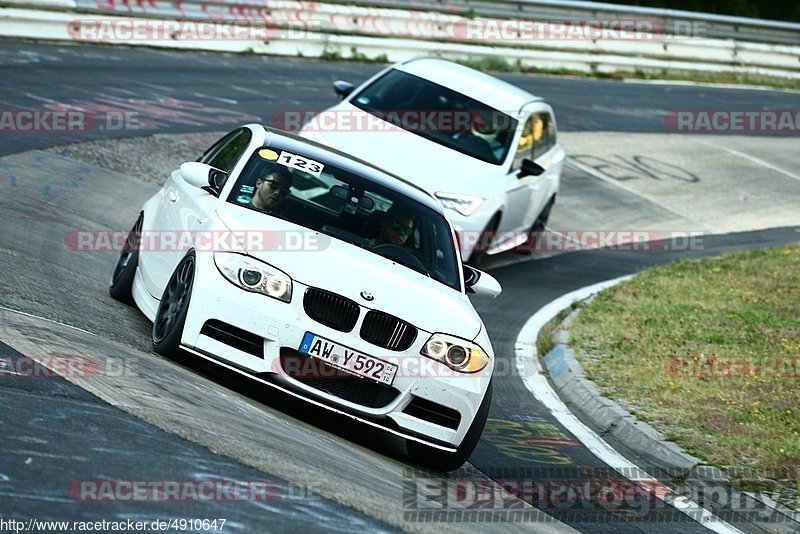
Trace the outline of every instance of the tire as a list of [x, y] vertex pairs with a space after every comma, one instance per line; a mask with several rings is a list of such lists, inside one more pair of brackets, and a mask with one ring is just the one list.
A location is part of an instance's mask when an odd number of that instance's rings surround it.
[[131, 305], [135, 304], [132, 293], [132, 287], [138, 263], [140, 237], [143, 223], [143, 213], [140, 213], [128, 235], [116, 263], [109, 282], [109, 293], [111, 297], [119, 301]]
[[524, 255], [531, 255], [537, 248], [536, 234], [545, 231], [547, 223], [549, 219], [550, 213], [555, 202], [555, 195], [553, 195], [548, 202], [545, 207], [534, 222], [529, 231], [529, 237], [527, 241], [513, 250], [518, 253]]
[[412, 440], [406, 440], [406, 448], [409, 455], [414, 462], [438, 471], [454, 471], [466, 463], [480, 440], [491, 406], [493, 383], [490, 382], [483, 400], [475, 417], [462, 442], [455, 452], [447, 452], [424, 445]]
[[152, 343], [156, 353], [166, 356], [171, 356], [178, 352], [188, 309], [195, 275], [195, 254], [191, 251], [180, 262], [171, 276], [164, 291], [154, 320], [152, 332]]
[[477, 244], [477, 250], [474, 249], [469, 259], [466, 263], [471, 266], [477, 269], [480, 269], [487, 255], [486, 252], [487, 251], [489, 242], [491, 241], [499, 226], [500, 220], [500, 215], [498, 212], [487, 225], [485, 229], [481, 232]]

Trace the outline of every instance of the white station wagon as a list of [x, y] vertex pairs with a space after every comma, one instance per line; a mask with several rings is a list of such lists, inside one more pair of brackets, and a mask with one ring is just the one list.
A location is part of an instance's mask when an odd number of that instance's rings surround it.
[[490, 275], [462, 265], [453, 229], [436, 200], [424, 191], [363, 161], [297, 137], [250, 124], [231, 132], [210, 148], [198, 162], [184, 163], [143, 206], [109, 281], [111, 297], [135, 304], [153, 322], [152, 341], [157, 353], [169, 355], [180, 349], [214, 361], [325, 409], [346, 415], [404, 438], [411, 457], [419, 463], [449, 471], [465, 463], [480, 438], [489, 410], [494, 356], [487, 332], [466, 294], [499, 295], [500, 287]]
[[508, 83], [470, 68], [437, 58], [417, 58], [396, 64], [380, 72], [356, 88], [348, 82], [338, 81], [333, 84], [342, 102], [309, 120], [301, 131], [301, 135], [367, 160], [422, 187], [441, 201], [458, 234], [464, 260], [479, 266], [483, 257], [518, 247], [531, 239], [531, 232], [543, 230], [558, 192], [565, 152], [558, 142], [556, 123], [552, 108], [544, 100]]

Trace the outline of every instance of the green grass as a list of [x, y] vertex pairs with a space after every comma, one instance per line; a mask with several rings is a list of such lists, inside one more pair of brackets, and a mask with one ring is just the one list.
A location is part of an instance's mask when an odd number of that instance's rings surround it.
[[[488, 72], [521, 73], [617, 80], [629, 79], [683, 81], [688, 81], [702, 83], [747, 85], [771, 87], [781, 89], [800, 90], [800, 80], [795, 80], [776, 77], [745, 74], [719, 73], [692, 71], [660, 71], [656, 72], [646, 71], [608, 73], [594, 71], [590, 72], [568, 69], [551, 69], [521, 66], [518, 62], [511, 62], [501, 57], [483, 56], [469, 59], [456, 60], [456, 63], [481, 71]], [[371, 58], [353, 48], [349, 57], [342, 54], [340, 50], [326, 46], [319, 58], [331, 61], [354, 61], [366, 63], [390, 63], [385, 53]]]
[[[782, 492], [782, 501], [800, 509], [798, 489], [800, 482], [800, 245], [782, 249], [758, 250], [712, 259], [686, 261], [648, 271], [601, 294], [584, 307], [572, 329], [572, 342], [588, 377], [595, 381], [607, 396], [630, 403], [639, 418], [647, 421], [694, 455], [715, 466], [726, 468], [740, 487]], [[745, 369], [742, 362], [761, 364], [778, 361], [792, 363], [789, 377]]]
[[365, 63], [388, 63], [389, 61], [386, 54], [380, 54], [371, 58], [354, 47], [350, 48], [351, 56], [344, 56], [338, 48], [331, 48], [326, 44], [319, 58], [328, 61], [351, 61]]
[[794, 80], [775, 77], [744, 74], [740, 75], [735, 74], [688, 71], [670, 71], [648, 72], [643, 71], [610, 73], [600, 72], [589, 72], [567, 69], [548, 69], [529, 67], [522, 67], [517, 63], [512, 63], [500, 57], [485, 56], [473, 58], [468, 60], [458, 60], [457, 63], [482, 71], [493, 72], [516, 72], [562, 76], [573, 76], [589, 78], [618, 80], [627, 79], [686, 81], [702, 83], [731, 84], [764, 86], [785, 89], [800, 90], [800, 80]]

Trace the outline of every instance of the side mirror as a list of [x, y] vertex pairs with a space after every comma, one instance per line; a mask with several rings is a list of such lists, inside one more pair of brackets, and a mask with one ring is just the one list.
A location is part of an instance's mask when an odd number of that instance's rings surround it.
[[209, 186], [213, 189], [218, 193], [221, 192], [222, 188], [227, 180], [227, 173], [223, 171], [218, 169], [212, 168], [209, 174], [208, 182]]
[[183, 179], [189, 184], [199, 188], [209, 188], [218, 194], [227, 177], [227, 173], [219, 169], [217, 169], [207, 164], [196, 162], [187, 162], [180, 165], [180, 172]]
[[340, 100], [345, 98], [355, 89], [354, 85], [348, 82], [342, 80], [338, 80], [333, 82], [334, 89]]
[[536, 163], [532, 160], [523, 158], [521, 168], [518, 174], [518, 178], [522, 178], [526, 176], [538, 176], [545, 172], [545, 169]]
[[468, 265], [464, 265], [465, 286], [468, 293], [472, 293], [478, 296], [484, 296], [490, 298], [495, 298], [502, 293], [502, 288], [495, 278], [486, 273]]

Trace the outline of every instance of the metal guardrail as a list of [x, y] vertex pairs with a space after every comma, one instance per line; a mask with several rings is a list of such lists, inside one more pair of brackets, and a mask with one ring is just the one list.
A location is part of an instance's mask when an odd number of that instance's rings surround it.
[[[800, 79], [800, 46], [758, 43], [684, 35], [684, 31], [675, 36], [663, 35], [667, 23], [657, 24], [658, 34], [636, 39], [573, 39], [471, 38], [464, 34], [464, 24], [495, 22], [499, 18], [452, 12], [452, 4], [436, 4], [447, 9], [429, 10], [433, 3], [425, 2], [426, 11], [388, 7], [389, 2], [416, 7], [415, 0], [365, 0], [371, 7], [340, 3], [289, 0], [0, 0], [0, 5], [15, 6], [9, 9], [0, 8], [0, 36], [104, 41], [102, 37], [82, 39], [81, 29], [103, 21], [118, 24], [123, 20], [138, 19], [161, 21], [163, 26], [184, 27], [174, 21], [203, 21], [207, 23], [257, 29], [269, 25], [275, 28], [301, 31], [293, 34], [265, 36], [255, 31], [246, 34], [247, 40], [203, 42], [177, 31], [157, 42], [129, 41], [120, 43], [227, 51], [249, 51], [268, 54], [316, 56], [334, 54], [344, 57], [384, 57], [391, 62], [417, 55], [439, 55], [453, 59], [495, 58], [523, 68], [564, 69], [603, 73], [643, 71], [657, 73], [687, 71], [747, 74]], [[563, 9], [558, 16], [543, 17], [540, 22], [566, 20], [577, 23], [602, 20], [625, 20], [618, 11], [613, 15], [583, 11], [581, 17], [567, 18]], [[505, 0], [489, 3], [493, 6], [516, 4], [543, 6], [547, 4], [609, 6], [605, 4], [551, 0]], [[653, 11], [635, 8], [627, 20], [652, 20]], [[465, 3], [473, 0], [453, 0]]]
[[741, 41], [774, 44], [800, 45], [800, 23], [738, 17], [659, 8], [647, 8], [626, 5], [568, 0], [341, 0], [325, 0], [334, 3], [372, 7], [382, 7], [423, 11], [434, 11], [465, 16], [475, 16], [532, 20], [536, 21], [557, 20], [585, 21], [604, 17], [657, 19], [663, 21], [668, 34], [684, 35], [690, 31], [701, 32], [695, 36], [716, 39], [732, 39]]
[[[800, 46], [800, 23], [738, 17], [659, 8], [653, 8], [574, 0], [325, 0], [326, 4], [375, 8], [388, 8], [454, 15], [462, 17], [480, 17], [542, 21], [588, 21], [606, 18], [629, 19], [655, 19], [661, 21], [666, 33], [672, 35], [689, 35], [714, 39], [730, 39], [746, 42]], [[194, 3], [224, 6], [236, 9], [242, 6], [257, 8], [301, 9], [318, 3], [287, 0], [278, 1], [264, 0], [217, 0], [209, 2], [199, 1]], [[116, 11], [121, 6], [133, 12], [143, 13], [155, 5], [153, 0], [100, 0], [91, 4], [107, 7], [111, 11]], [[17, 2], [7, 0], [3, 3], [36, 5], [37, 0]]]

